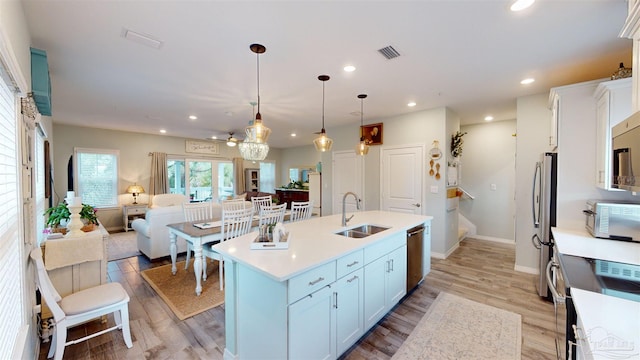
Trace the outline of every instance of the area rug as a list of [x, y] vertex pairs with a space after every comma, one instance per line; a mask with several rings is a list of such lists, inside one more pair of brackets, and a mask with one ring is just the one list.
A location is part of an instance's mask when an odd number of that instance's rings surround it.
[[202, 293], [198, 297], [195, 292], [196, 282], [192, 264], [186, 271], [184, 268], [185, 262], [181, 261], [176, 264], [177, 270], [176, 276], [171, 274], [171, 264], [157, 267], [142, 271], [141, 275], [150, 285], [164, 301], [179, 319], [183, 320], [217, 306], [224, 302], [224, 292], [220, 288], [217, 263], [210, 262], [207, 267], [208, 279], [201, 282], [202, 286]]
[[108, 243], [108, 261], [112, 261], [140, 255], [137, 245], [136, 232], [134, 231], [127, 232], [110, 233]]
[[453, 295], [445, 292], [441, 292], [416, 327], [394, 355], [392, 359], [404, 360], [409, 359], [506, 359], [521, 359], [521, 315]]

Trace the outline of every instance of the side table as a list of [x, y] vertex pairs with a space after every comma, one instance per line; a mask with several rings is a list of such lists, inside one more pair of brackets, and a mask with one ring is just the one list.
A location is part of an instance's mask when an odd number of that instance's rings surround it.
[[123, 206], [123, 222], [125, 233], [132, 229], [131, 226], [131, 222], [137, 218], [144, 218], [148, 208], [147, 204], [131, 204]]

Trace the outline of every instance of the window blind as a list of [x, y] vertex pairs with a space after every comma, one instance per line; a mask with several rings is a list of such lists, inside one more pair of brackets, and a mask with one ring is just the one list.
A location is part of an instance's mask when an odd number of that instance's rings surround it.
[[19, 192], [18, 183], [20, 167], [17, 160], [16, 111], [15, 96], [3, 80], [0, 80], [0, 310], [0, 354], [11, 354], [20, 328], [23, 324], [22, 314], [24, 313], [22, 282], [21, 242], [19, 230]]
[[114, 207], [118, 206], [118, 168], [119, 152], [116, 150], [90, 149], [74, 148], [75, 173], [77, 181], [77, 194], [82, 197], [82, 202], [98, 208], [105, 207]]

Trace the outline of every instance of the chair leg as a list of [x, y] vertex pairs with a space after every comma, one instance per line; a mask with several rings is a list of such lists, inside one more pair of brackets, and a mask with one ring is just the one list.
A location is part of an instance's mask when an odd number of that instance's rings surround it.
[[202, 276], [205, 281], [207, 280], [207, 256], [203, 254], [202, 259], [203, 257], [202, 262], [203, 274]]
[[55, 346], [55, 351], [54, 360], [62, 360], [64, 352], [65, 344], [66, 344], [67, 330], [66, 326], [58, 324], [56, 324], [55, 335], [57, 334], [55, 344], [53, 342], [50, 346]]
[[191, 244], [187, 243], [187, 252], [185, 266], [185, 270], [187, 270], [189, 265], [191, 256], [192, 248]]
[[57, 341], [57, 336], [56, 334], [57, 326], [53, 328], [52, 337], [50, 345], [50, 348], [47, 357], [48, 359], [52, 358], [55, 353]]
[[130, 329], [129, 318], [128, 307], [128, 303], [123, 305], [120, 311], [115, 312], [119, 315], [122, 327], [122, 333], [125, 343], [128, 348], [132, 348], [132, 342]]

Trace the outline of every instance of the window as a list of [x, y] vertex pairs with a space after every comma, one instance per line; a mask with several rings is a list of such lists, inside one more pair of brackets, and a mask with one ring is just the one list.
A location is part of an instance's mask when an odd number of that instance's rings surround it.
[[267, 192], [271, 192], [271, 193], [275, 192], [275, 162], [266, 162], [262, 161], [264, 162], [260, 162], [260, 182], [259, 187], [262, 191]]
[[74, 164], [76, 184], [76, 196], [81, 196], [83, 203], [99, 208], [118, 207], [118, 174], [119, 152], [114, 150], [76, 148], [74, 150]]
[[[19, 191], [19, 169], [21, 169], [17, 155], [17, 140], [16, 103], [14, 94], [2, 79], [0, 79], [0, 309], [0, 354], [7, 356], [12, 353], [14, 343], [21, 327], [24, 323], [24, 299], [25, 295], [22, 290], [24, 264], [21, 260], [21, 252], [20, 217], [19, 210], [22, 206]], [[4, 71], [0, 65], [0, 72]]]
[[231, 162], [227, 161], [223, 161], [202, 159], [168, 159], [167, 164], [170, 193], [189, 195], [190, 200], [194, 202], [207, 201], [212, 201], [217, 202], [221, 199], [225, 199], [233, 195], [233, 166]]

